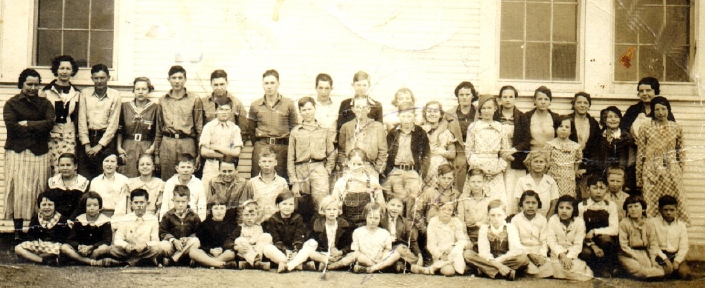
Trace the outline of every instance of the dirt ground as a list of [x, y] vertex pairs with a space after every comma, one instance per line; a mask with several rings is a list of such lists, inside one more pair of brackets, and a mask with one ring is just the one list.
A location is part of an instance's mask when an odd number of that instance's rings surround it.
[[193, 287], [216, 287], [220, 286], [251, 287], [370, 287], [498, 287], [538, 287], [542, 288], [571, 286], [572, 287], [705, 287], [705, 263], [697, 262], [690, 262], [696, 280], [684, 281], [641, 282], [622, 278], [600, 279], [584, 282], [544, 279], [535, 279], [519, 278], [514, 282], [466, 276], [458, 276], [454, 277], [389, 274], [379, 273], [368, 275], [334, 271], [328, 273], [325, 280], [320, 279], [321, 274], [316, 272], [295, 272], [284, 274], [252, 270], [217, 270], [201, 268], [176, 267], [160, 268], [145, 267], [141, 268], [98, 268], [82, 266], [51, 267], [29, 264], [24, 261], [18, 261], [14, 254], [11, 244], [12, 234], [0, 234], [0, 286], [5, 287], [127, 287], [152, 286]]

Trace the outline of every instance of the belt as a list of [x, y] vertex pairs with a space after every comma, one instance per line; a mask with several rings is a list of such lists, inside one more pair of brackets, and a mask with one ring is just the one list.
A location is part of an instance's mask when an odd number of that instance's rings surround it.
[[303, 161], [297, 162], [294, 164], [298, 164], [313, 163], [323, 162], [327, 159], [322, 159], [318, 160], [314, 159], [310, 159], [307, 161]]
[[127, 135], [126, 134], [126, 139], [128, 139], [136, 141], [150, 141], [153, 139], [148, 139], [148, 138], [143, 135], [145, 134], [137, 133], [139, 134]]
[[412, 164], [401, 164], [399, 165], [394, 165], [394, 168], [405, 170], [414, 170], [414, 165]]
[[102, 129], [98, 130], [89, 129], [88, 132], [89, 136], [94, 137], [101, 136], [105, 133], [106, 129]]
[[284, 145], [288, 145], [289, 141], [289, 139], [288, 138], [284, 138], [264, 137], [256, 137], [257, 142], [258, 141], [265, 142], [266, 144], [273, 145], [277, 144]]
[[170, 137], [168, 138], [181, 139], [192, 138], [190, 135], [181, 133], [173, 133], [169, 131], [163, 131], [163, 136]]

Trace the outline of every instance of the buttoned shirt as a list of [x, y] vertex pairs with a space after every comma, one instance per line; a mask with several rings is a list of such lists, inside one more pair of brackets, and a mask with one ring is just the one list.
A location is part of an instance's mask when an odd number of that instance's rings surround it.
[[[229, 120], [235, 123], [241, 129], [241, 133], [245, 134], [247, 131], [247, 112], [244, 107], [241, 101], [230, 93], [226, 91], [226, 96], [222, 98], [228, 97], [232, 101], [231, 108], [231, 113], [229, 117]], [[204, 96], [200, 99], [203, 105], [205, 121], [203, 122], [207, 123], [212, 121], [217, 118], [216, 114], [217, 110], [217, 105], [215, 96], [212, 92], [211, 95]]]
[[159, 244], [159, 223], [156, 216], [151, 214], [146, 214], [141, 217], [137, 217], [133, 212], [124, 216], [120, 217], [120, 223], [114, 235], [113, 244], [117, 247], [125, 249], [129, 245], [134, 245], [144, 243], [149, 246], [153, 246]]
[[155, 144], [156, 150], [158, 151], [164, 133], [184, 134], [195, 139], [199, 139], [203, 128], [203, 104], [200, 98], [193, 94], [186, 92], [182, 98], [177, 99], [172, 96], [171, 91], [159, 99], [160, 110], [157, 115], [157, 126]]
[[250, 135], [256, 137], [287, 138], [292, 128], [298, 124], [298, 118], [295, 106], [292, 100], [283, 96], [279, 93], [276, 102], [270, 107], [264, 97], [254, 101], [250, 106], [248, 117], [248, 123], [250, 131]]
[[286, 180], [279, 175], [275, 175], [274, 179], [270, 181], [264, 179], [261, 174], [247, 181], [243, 193], [246, 200], [252, 199], [258, 203], [261, 212], [261, 216], [258, 222], [259, 224], [269, 218], [270, 216], [278, 211], [275, 201], [277, 196], [288, 189], [288, 184]]
[[315, 118], [322, 127], [327, 129], [335, 133], [336, 129], [337, 120], [339, 116], [338, 110], [339, 112], [340, 103], [332, 98], [328, 98], [330, 99], [329, 103], [325, 104], [321, 102], [316, 99], [316, 109]]
[[607, 201], [608, 204], [605, 203], [605, 200], [597, 202], [593, 201], [592, 197], [588, 199], [582, 202], [578, 205], [579, 215], [581, 217], [583, 217], [584, 212], [589, 209], [590, 210], [605, 210], [609, 213], [609, 217], [608, 222], [610, 226], [601, 228], [594, 229], [594, 235], [605, 235], [616, 236], [618, 233], [618, 224], [619, 226], [618, 214], [616, 204], [612, 201]]
[[399, 125], [395, 128], [399, 131], [398, 138], [398, 144], [399, 146], [394, 165], [400, 165], [404, 164], [409, 165], [413, 165], [414, 163], [413, 157], [411, 149], [411, 134], [414, 130], [415, 126], [408, 132], [401, 128], [401, 125]]
[[637, 221], [630, 218], [624, 218], [619, 224], [619, 242], [622, 252], [633, 258], [639, 258], [633, 256], [633, 249], [641, 249], [646, 250], [651, 257], [654, 257], [662, 253], [659, 249], [658, 242], [654, 229], [653, 224], [645, 219], [640, 225]]
[[104, 134], [98, 142], [101, 146], [106, 147], [112, 141], [118, 128], [121, 108], [121, 99], [119, 91], [109, 88], [106, 91], [105, 95], [97, 95], [94, 87], [89, 87], [81, 91], [79, 110], [79, 119], [78, 123], [79, 133], [79, 139], [82, 145], [90, 144], [89, 134], [89, 130], [105, 130]]
[[551, 201], [558, 199], [559, 195], [558, 186], [555, 180], [548, 174], [545, 173], [537, 185], [530, 173], [517, 180], [514, 193], [514, 198], [519, 199], [524, 191], [531, 190], [535, 191], [538, 194], [542, 204], [542, 208], [538, 208], [538, 212], [547, 217], [551, 204], [550, 206]]
[[548, 252], [547, 238], [548, 230], [548, 224], [546, 218], [538, 212], [530, 221], [523, 212], [516, 215], [512, 218], [511, 223], [518, 229], [520, 240], [525, 249], [525, 253], [534, 253], [546, 257]]
[[325, 162], [325, 166], [330, 174], [335, 166], [335, 151], [333, 135], [330, 131], [322, 126], [317, 122], [314, 124], [302, 124], [293, 128], [289, 139], [289, 147], [287, 157], [287, 170], [291, 183], [298, 182], [295, 171], [295, 164], [307, 162], [310, 160], [317, 161], [321, 161]]
[[483, 191], [483, 195], [477, 198], [469, 193], [465, 193], [461, 194], [459, 203], [457, 209], [458, 218], [468, 227], [478, 227], [487, 222], [487, 206], [492, 199]]
[[127, 184], [129, 180], [127, 177], [119, 173], [114, 173], [113, 179], [107, 179], [103, 173], [91, 180], [89, 191], [97, 192], [101, 197], [103, 201], [103, 209], [108, 210], [114, 210], [113, 216], [118, 216], [125, 215], [131, 212], [129, 201], [129, 189]]
[[241, 133], [241, 129], [231, 121], [220, 122], [218, 119], [214, 119], [206, 124], [203, 129], [199, 142], [200, 147], [206, 145], [210, 147], [218, 146], [221, 147], [227, 147], [231, 149], [238, 147], [242, 148], [244, 146]]
[[675, 219], [670, 223], [664, 220], [661, 215], [659, 215], [648, 220], [652, 222], [654, 227], [658, 241], [658, 244], [661, 251], [659, 254], [663, 260], [666, 256], [663, 251], [676, 254], [673, 261], [681, 263], [684, 261], [689, 249], [689, 245], [686, 224], [678, 219]]
[[224, 181], [222, 175], [218, 175], [216, 178], [212, 178], [209, 184], [209, 191], [207, 191], [207, 198], [209, 199], [217, 197], [226, 201], [228, 209], [236, 208], [247, 199], [243, 199], [243, 190], [247, 181], [239, 175], [235, 174], [231, 182]]
[[[204, 186], [200, 180], [193, 175], [186, 185], [189, 189], [190, 193], [189, 203], [189, 207], [197, 213], [200, 219], [206, 219], [207, 209], [207, 199], [205, 193]], [[159, 214], [159, 218], [162, 219], [167, 212], [173, 208], [173, 201], [172, 201], [174, 189], [176, 185], [180, 185], [179, 174], [176, 174], [166, 181], [162, 198], [162, 203]]]

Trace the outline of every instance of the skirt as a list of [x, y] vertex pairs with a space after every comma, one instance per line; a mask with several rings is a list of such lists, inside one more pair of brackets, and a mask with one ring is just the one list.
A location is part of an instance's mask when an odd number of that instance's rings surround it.
[[132, 139], [125, 139], [122, 146], [126, 153], [126, 157], [124, 165], [120, 166], [118, 172], [130, 178], [138, 177], [140, 175], [137, 166], [140, 155], [144, 154], [147, 149], [152, 145], [152, 141], [135, 141]]
[[21, 247], [27, 250], [36, 254], [47, 254], [60, 255], [60, 248], [63, 243], [45, 241], [37, 240], [32, 241], [27, 241], [20, 243]]
[[49, 143], [48, 143], [51, 156], [51, 175], [58, 173], [58, 161], [60, 156], [65, 153], [69, 153], [76, 154], [76, 134], [73, 130], [72, 132], [60, 133], [50, 132], [51, 137]]
[[5, 204], [5, 219], [21, 219], [30, 220], [37, 212], [37, 207], [36, 200], [39, 194], [47, 190], [50, 168], [50, 154], [35, 155], [28, 149], [18, 153], [11, 150], [6, 150], [5, 155], [5, 195], [6, 199]]

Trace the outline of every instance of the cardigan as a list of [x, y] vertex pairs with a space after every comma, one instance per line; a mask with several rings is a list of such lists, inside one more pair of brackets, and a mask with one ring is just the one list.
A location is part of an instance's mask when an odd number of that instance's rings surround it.
[[[583, 150], [583, 161], [579, 165], [579, 169], [591, 169], [590, 165], [586, 164], [593, 158], [599, 144], [600, 138], [602, 138], [602, 134], [599, 123], [592, 117], [588, 114], [586, 114], [589, 124], [589, 136], [585, 146]], [[578, 142], [577, 131], [575, 125], [575, 121], [576, 113], [571, 113], [573, 114], [569, 114], [574, 120], [573, 124], [571, 128], [571, 133], [570, 137], [573, 141]]]
[[[511, 169], [515, 169], [522, 170], [526, 169], [523, 164], [523, 163], [516, 160], [518, 158], [518, 154], [522, 154], [519, 152], [515, 152], [511, 155], [516, 159], [511, 161], [510, 165]], [[515, 130], [520, 123], [524, 114], [518, 108], [514, 107], [513, 112], [513, 119]], [[501, 109], [497, 109], [493, 117], [493, 121], [501, 122], [502, 114]], [[512, 141], [512, 146], [516, 147], [516, 143], [517, 135], [514, 133]]]
[[293, 213], [290, 217], [285, 219], [281, 216], [281, 212], [278, 212], [271, 215], [263, 224], [264, 232], [271, 234], [273, 243], [281, 252], [286, 252], [286, 250], [292, 250], [297, 251], [301, 249], [306, 238], [307, 231], [302, 216], [297, 213]]
[[[522, 115], [520, 120], [514, 127], [514, 137], [513, 141], [514, 147], [517, 151], [514, 155], [515, 158], [511, 166], [514, 169], [528, 169], [522, 164], [528, 154], [531, 150], [530, 142], [532, 137], [530, 129], [532, 116], [536, 113], [536, 107]], [[554, 127], [558, 126], [558, 114], [553, 112], [549, 108], [548, 112], [554, 123]], [[572, 127], [570, 140], [577, 142], [574, 131], [574, 127]], [[555, 138], [555, 131], [554, 136]]]
[[239, 227], [236, 220], [226, 214], [225, 218], [221, 221], [213, 221], [212, 214], [207, 216], [206, 220], [201, 223], [196, 229], [196, 235], [200, 241], [200, 248], [207, 252], [211, 249], [219, 247], [223, 247], [225, 242], [232, 231]]
[[[55, 113], [51, 103], [47, 99], [36, 96], [30, 96], [20, 93], [7, 100], [3, 108], [3, 116], [8, 136], [4, 148], [19, 153], [28, 149], [35, 155], [45, 155], [49, 150], [50, 132], [55, 123]], [[23, 126], [18, 123], [22, 121], [27, 121], [27, 125]]]

